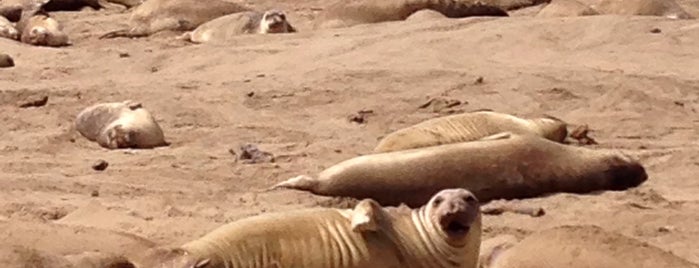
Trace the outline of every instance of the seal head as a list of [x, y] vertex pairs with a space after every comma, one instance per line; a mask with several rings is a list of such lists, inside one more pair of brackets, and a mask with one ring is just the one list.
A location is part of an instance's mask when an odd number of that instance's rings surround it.
[[277, 10], [268, 10], [263, 14], [261, 24], [261, 31], [265, 33], [282, 33], [291, 32], [295, 31], [290, 26], [287, 20], [286, 15], [283, 11]]
[[453, 189], [446, 189], [441, 191], [434, 195], [428, 203], [425, 209], [430, 219], [435, 226], [441, 230], [447, 243], [453, 246], [464, 246], [468, 241], [470, 232], [472, 227], [479, 228], [480, 214], [480, 209], [479, 202], [475, 195], [466, 189], [458, 188]]

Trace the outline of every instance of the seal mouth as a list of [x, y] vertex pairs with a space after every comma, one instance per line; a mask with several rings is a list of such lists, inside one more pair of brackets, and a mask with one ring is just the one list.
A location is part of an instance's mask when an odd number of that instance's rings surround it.
[[469, 233], [471, 226], [471, 220], [467, 219], [466, 215], [462, 215], [454, 214], [450, 214], [444, 216], [440, 221], [441, 227], [445, 233], [451, 237], [461, 237], [466, 235]]

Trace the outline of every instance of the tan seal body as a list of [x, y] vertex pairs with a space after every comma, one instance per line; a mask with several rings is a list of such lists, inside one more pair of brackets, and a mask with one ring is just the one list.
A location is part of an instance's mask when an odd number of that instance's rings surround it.
[[598, 11], [603, 14], [627, 15], [650, 16], [659, 16], [674, 19], [694, 19], [694, 17], [688, 13], [674, 0], [603, 0], [594, 8]]
[[3, 16], [0, 16], [0, 38], [5, 38], [9, 39], [18, 40], [19, 38], [19, 33], [17, 29], [15, 27], [8, 19]]
[[131, 28], [113, 31], [102, 35], [99, 39], [121, 37], [144, 37], [160, 31], [189, 31], [193, 30], [200, 25], [206, 22], [222, 16], [239, 12], [248, 11], [250, 9], [239, 4], [222, 0], [146, 0], [132, 11], [130, 22]]
[[437, 11], [429, 9], [424, 9], [413, 13], [409, 17], [404, 20], [407, 21], [425, 21], [441, 19], [445, 18], [447, 17], [443, 14]]
[[263, 13], [254, 11], [241, 12], [227, 15], [214, 19], [203, 24], [198, 27], [193, 31], [183, 34], [179, 39], [187, 40], [196, 43], [219, 42], [225, 42], [238, 35], [245, 34], [264, 34], [287, 33], [296, 32], [295, 28], [288, 22], [284, 12], [276, 10], [270, 10]]
[[139, 103], [131, 101], [125, 101], [123, 102], [118, 102], [97, 104], [86, 108], [77, 115], [75, 123], [76, 130], [89, 140], [95, 141], [103, 147], [111, 149], [124, 148], [150, 148], [169, 145], [164, 138], [163, 132], [151, 114]]
[[657, 268], [661, 267], [684, 268], [695, 268], [699, 266], [661, 249], [640, 241], [617, 233], [606, 231], [599, 227], [587, 225], [579, 226], [561, 226], [531, 234], [515, 245], [496, 253], [491, 262], [482, 268], [558, 268], [562, 267], [571, 268]]
[[203, 268], [243, 268], [266, 267], [305, 268], [447, 268], [476, 268], [479, 251], [481, 232], [481, 217], [477, 198], [466, 189], [446, 189], [434, 195], [430, 201], [418, 209], [384, 208], [371, 199], [362, 200], [353, 210], [343, 210], [331, 208], [314, 208], [264, 214], [243, 219], [226, 224], [200, 238], [190, 242], [177, 249], [153, 254], [151, 260], [138, 267]]
[[369, 0], [348, 1], [342, 0], [338, 0], [332, 4], [322, 13], [315, 24], [314, 28], [332, 28], [347, 27], [360, 24], [375, 23], [390, 21], [397, 21], [404, 20], [414, 13], [420, 10], [427, 9], [435, 10], [450, 18], [460, 18], [474, 16], [508, 16], [506, 11], [494, 6], [480, 4], [480, 2], [476, 2], [455, 0], [385, 0], [381, 1]]
[[533, 135], [520, 135], [508, 133], [501, 133], [478, 141], [458, 143], [356, 157], [337, 164], [322, 171], [317, 178], [301, 175], [274, 185], [270, 189], [286, 188], [308, 191], [315, 194], [327, 196], [362, 198], [372, 198], [384, 205], [397, 205], [401, 203], [414, 207], [425, 203], [431, 195], [442, 189], [456, 187], [469, 189], [483, 202], [499, 199], [530, 198], [557, 192], [584, 193], [601, 190], [621, 190], [636, 186], [648, 179], [642, 164], [614, 150], [595, 150], [561, 144]]
[[471, 112], [440, 117], [424, 121], [415, 125], [398, 130], [384, 137], [374, 149], [374, 153], [387, 152], [461, 142], [472, 141], [501, 132], [524, 133], [532, 133], [557, 142], [561, 142], [567, 137], [567, 124], [557, 119], [551, 118], [542, 118], [524, 119], [508, 114], [486, 111]]
[[554, 0], [545, 6], [542, 10], [537, 13], [536, 17], [548, 18], [557, 17], [571, 17], [586, 16], [599, 15], [599, 12], [587, 5], [576, 0]]

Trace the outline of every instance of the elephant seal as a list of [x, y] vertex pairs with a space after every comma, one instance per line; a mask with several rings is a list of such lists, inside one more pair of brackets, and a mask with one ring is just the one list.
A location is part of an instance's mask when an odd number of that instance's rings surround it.
[[241, 12], [223, 16], [212, 20], [201, 25], [193, 31], [187, 32], [182, 35], [178, 39], [189, 41], [196, 43], [217, 42], [223, 42], [235, 36], [242, 34], [264, 34], [287, 33], [297, 32], [296, 30], [287, 20], [286, 14], [282, 11], [278, 10], [269, 10], [262, 13], [254, 11]]
[[216, 229], [200, 238], [173, 249], [162, 248], [153, 250], [149, 254], [151, 261], [137, 267], [213, 268], [234, 267], [293, 267], [316, 268], [335, 267], [340, 268], [385, 267], [445, 268], [449, 267], [476, 268], [479, 252], [481, 232], [481, 220], [478, 199], [466, 189], [444, 189], [433, 196], [429, 202], [417, 209], [384, 208], [371, 199], [364, 199], [352, 209], [312, 208], [258, 215], [229, 223]]
[[508, 16], [507, 12], [502, 9], [495, 6], [481, 4], [480, 2], [468, 2], [457, 0], [386, 0], [382, 1], [368, 0], [348, 1], [342, 0], [338, 0], [333, 3], [324, 11], [320, 15], [314, 24], [314, 28], [333, 28], [348, 27], [361, 24], [375, 23], [391, 21], [399, 21], [404, 20], [417, 11], [425, 9], [429, 9], [437, 11], [449, 18], [459, 18], [475, 16]]
[[334, 197], [371, 198], [383, 205], [397, 205], [404, 203], [410, 207], [421, 206], [435, 193], [442, 189], [456, 187], [469, 189], [483, 202], [499, 199], [518, 199], [534, 197], [557, 192], [582, 193], [604, 190], [624, 190], [641, 184], [648, 178], [644, 167], [636, 161], [614, 150], [598, 150], [561, 144], [530, 134], [499, 133], [477, 141], [457, 143], [385, 153], [365, 155], [346, 160], [324, 170], [315, 178], [303, 174], [277, 184], [265, 190], [290, 189], [308, 191], [314, 194]]
[[137, 102], [129, 100], [121, 102], [117, 102], [96, 104], [86, 108], [77, 115], [75, 122], [75, 129], [90, 141], [95, 141], [101, 146], [108, 149], [129, 148], [151, 148], [170, 145], [164, 139], [163, 132], [153, 116]]
[[63, 27], [57, 20], [50, 16], [47, 12], [43, 10], [42, 6], [44, 2], [35, 2], [23, 9], [20, 21], [16, 25], [17, 29], [20, 33], [20, 42], [28, 44], [38, 46], [59, 47], [73, 45], [67, 34], [63, 31]]
[[6, 18], [2, 16], [0, 16], [0, 38], [5, 38], [14, 40], [18, 40], [19, 38], [19, 32], [12, 23]]
[[471, 141], [502, 132], [525, 133], [532, 133], [557, 142], [563, 142], [567, 135], [567, 124], [559, 119], [551, 117], [526, 119], [507, 114], [484, 110], [440, 117], [424, 121], [415, 125], [395, 131], [384, 137], [373, 150], [377, 153], [388, 152], [425, 147], [453, 143]]
[[0, 262], [6, 268], [20, 268], [31, 267], [54, 268], [135, 268], [132, 262], [123, 256], [119, 256], [97, 252], [85, 252], [77, 254], [62, 256], [58, 254], [54, 254], [38, 249], [22, 246], [8, 246], [4, 245], [0, 247]]
[[544, 18], [563, 17], [571, 17], [588, 16], [599, 15], [599, 12], [587, 5], [576, 0], [554, 0], [548, 4], [540, 11], [536, 15], [536, 17]]
[[[511, 245], [512, 241], [502, 241], [505, 246], [494, 250], [483, 249], [480, 256], [489, 261], [481, 264], [482, 268], [552, 268], [556, 267], [579, 268], [597, 267], [618, 268], [636, 267], [641, 268], [669, 267], [678, 268], [695, 268], [699, 266], [661, 249], [635, 239], [591, 225], [580, 225], [576, 226], [566, 225], [544, 230], [528, 235], [522, 240]], [[487, 239], [484, 244], [489, 243]]]
[[234, 13], [246, 11], [250, 11], [250, 9], [239, 4], [222, 0], [146, 0], [132, 11], [130, 22], [131, 28], [118, 30], [106, 33], [100, 36], [99, 39], [122, 37], [144, 37], [162, 31], [189, 31], [193, 30], [200, 25], [206, 22], [222, 16]]
[[659, 16], [674, 19], [694, 19], [694, 17], [687, 12], [674, 0], [603, 0], [594, 8], [602, 14], [628, 15], [643, 16]]
[[0, 68], [5, 68], [14, 67], [15, 65], [14, 61], [12, 57], [6, 54], [2, 53], [0, 53]]

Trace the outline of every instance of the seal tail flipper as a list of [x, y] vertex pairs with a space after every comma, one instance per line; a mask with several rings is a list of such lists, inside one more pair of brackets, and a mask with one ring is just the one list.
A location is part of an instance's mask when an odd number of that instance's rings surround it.
[[298, 175], [300, 176], [293, 177], [285, 181], [279, 183], [262, 191], [265, 192], [280, 189], [292, 189], [306, 191], [314, 192], [318, 184], [317, 180], [307, 175]]

